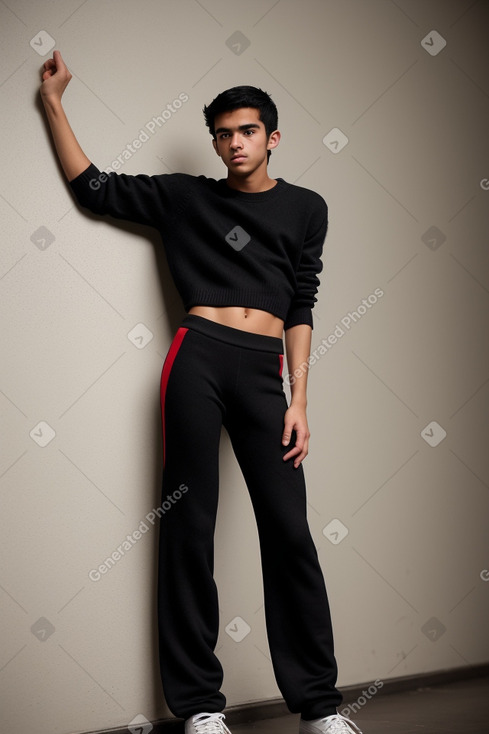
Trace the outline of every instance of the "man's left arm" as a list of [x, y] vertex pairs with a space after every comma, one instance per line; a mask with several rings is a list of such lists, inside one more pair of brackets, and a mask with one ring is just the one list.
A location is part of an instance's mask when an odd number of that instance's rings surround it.
[[284, 428], [281, 442], [285, 446], [289, 445], [293, 430], [296, 434], [295, 446], [283, 456], [283, 460], [294, 459], [294, 467], [298, 468], [302, 461], [308, 455], [308, 446], [310, 434], [306, 417], [307, 393], [308, 361], [310, 354], [312, 335], [312, 328], [307, 324], [299, 324], [285, 330], [285, 342], [288, 370], [291, 377], [291, 401], [284, 418]]

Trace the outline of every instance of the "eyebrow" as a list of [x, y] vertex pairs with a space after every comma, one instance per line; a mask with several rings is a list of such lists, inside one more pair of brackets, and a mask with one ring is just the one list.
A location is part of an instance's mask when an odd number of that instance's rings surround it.
[[[258, 129], [260, 128], [259, 124], [255, 123], [247, 123], [249, 124], [244, 124], [239, 126], [237, 129], [240, 131], [244, 131], [248, 129]], [[217, 129], [216, 128], [215, 133], [216, 135], [220, 133], [227, 132], [231, 132], [230, 128], [221, 127]]]

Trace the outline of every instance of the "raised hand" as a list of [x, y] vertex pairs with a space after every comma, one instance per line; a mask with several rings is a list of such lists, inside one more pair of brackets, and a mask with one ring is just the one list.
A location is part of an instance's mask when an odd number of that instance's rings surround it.
[[41, 97], [45, 100], [49, 99], [56, 100], [60, 100], [68, 84], [72, 78], [72, 76], [65, 64], [59, 51], [55, 50], [53, 53], [53, 58], [48, 59], [43, 65], [42, 78], [42, 83], [40, 89]]

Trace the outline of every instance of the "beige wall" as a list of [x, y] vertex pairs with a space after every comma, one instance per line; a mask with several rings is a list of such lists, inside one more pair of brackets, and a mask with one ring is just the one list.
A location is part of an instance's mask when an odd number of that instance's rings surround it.
[[[6, 0], [0, 4], [2, 144], [0, 295], [2, 356], [0, 377], [2, 429], [0, 469], [1, 539], [0, 599], [3, 639], [0, 656], [1, 730], [12, 734], [85, 731], [127, 725], [139, 714], [151, 720], [168, 715], [158, 678], [154, 614], [156, 528], [152, 526], [98, 582], [89, 576], [158, 504], [160, 463], [158, 387], [162, 361], [183, 311], [168, 276], [157, 234], [131, 225], [115, 225], [86, 215], [74, 205], [55, 159], [38, 101], [39, 68], [56, 43], [75, 77], [66, 94], [66, 111], [87, 155], [104, 169], [145, 129], [149, 138], [123, 165], [124, 173], [183, 171], [221, 177], [226, 172], [212, 150], [200, 109], [224, 88], [245, 82], [264, 87], [277, 102], [283, 139], [271, 162], [271, 174], [319, 191], [329, 203], [331, 219], [312, 346], [329, 345], [309, 371], [311, 451], [305, 463], [311, 527], [327, 581], [334, 620], [341, 686], [487, 662], [489, 469], [487, 460], [489, 264], [487, 211], [489, 202], [487, 2], [467, 0], [278, 0], [238, 2], [234, 0], [62, 0]], [[224, 433], [216, 566], [222, 616], [219, 654], [225, 668], [225, 689], [229, 705], [277, 697], [264, 628], [257, 536], [246, 490]], [[160, 128], [151, 121], [183, 93], [189, 98]], [[341, 139], [335, 128], [348, 138], [349, 144], [334, 153], [325, 143]]]

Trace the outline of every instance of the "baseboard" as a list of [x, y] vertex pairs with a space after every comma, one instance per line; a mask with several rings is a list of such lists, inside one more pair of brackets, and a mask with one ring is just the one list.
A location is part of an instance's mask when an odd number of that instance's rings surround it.
[[[489, 677], [489, 662], [479, 665], [469, 666], [393, 678], [382, 680], [382, 687], [378, 689], [377, 695], [385, 695], [435, 686], [472, 679]], [[226, 708], [226, 722], [230, 726], [285, 716], [290, 713], [282, 698], [260, 701]], [[153, 727], [150, 734], [167, 734], [172, 731], [176, 734], [183, 732], [183, 724], [181, 720], [172, 718], [151, 722]], [[344, 700], [342, 705], [346, 706], [355, 701], [372, 685], [372, 681], [368, 681], [362, 684], [340, 687]], [[85, 732], [85, 734], [129, 734], [127, 726], [123, 728], [116, 728]]]

